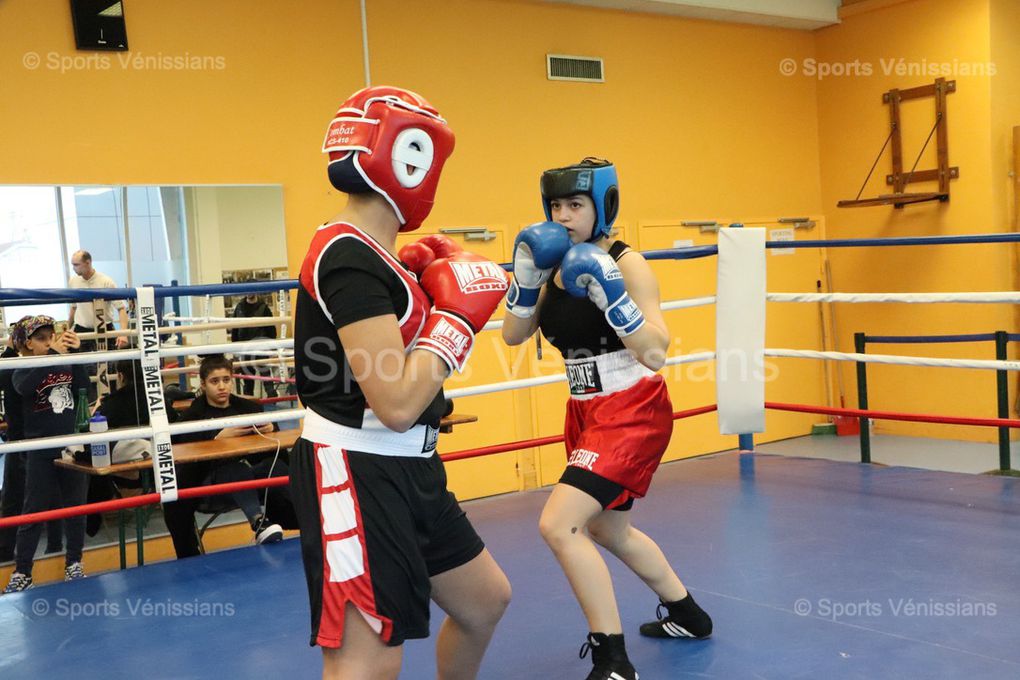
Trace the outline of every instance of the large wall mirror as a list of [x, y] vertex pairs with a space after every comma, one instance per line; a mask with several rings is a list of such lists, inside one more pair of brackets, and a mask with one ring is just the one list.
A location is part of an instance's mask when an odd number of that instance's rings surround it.
[[[289, 278], [282, 192], [281, 186], [0, 186], [0, 288], [66, 288], [74, 272], [71, 262], [77, 250], [89, 251], [94, 269], [112, 278], [117, 287], [151, 285], [187, 285]], [[167, 300], [162, 311], [166, 320], [172, 312], [189, 323], [225, 322], [243, 296], [182, 297], [175, 305]], [[68, 319], [69, 304], [54, 304], [4, 307], [0, 301], [4, 336], [8, 325], [25, 314], [47, 314], [60, 321]], [[217, 329], [199, 333], [172, 334], [166, 341], [204, 344], [229, 342], [229, 330]], [[117, 521], [112, 518], [86, 539], [86, 547], [113, 545], [117, 540]], [[166, 533], [157, 508], [145, 527], [146, 536]], [[40, 542], [37, 558], [61, 547], [58, 527], [56, 535]], [[198, 379], [192, 375], [186, 380], [179, 374], [163, 377], [168, 384], [181, 379], [181, 386], [195, 388]], [[275, 316], [281, 315], [276, 294], [262, 294]], [[236, 511], [222, 515], [219, 525], [245, 521]], [[265, 396], [260, 382], [255, 393]], [[7, 461], [0, 455], [0, 471]]]
[[[64, 288], [72, 274], [71, 255], [79, 249], [91, 253], [95, 269], [109, 276], [120, 286], [220, 283], [226, 281], [288, 277], [282, 194], [280, 186], [0, 186], [0, 288]], [[180, 314], [194, 316], [222, 316], [230, 314], [230, 301], [217, 298], [206, 300], [181, 299]], [[25, 314], [48, 314], [58, 319], [67, 319], [68, 305], [41, 305], [32, 307], [8, 307], [3, 310], [7, 323]]]

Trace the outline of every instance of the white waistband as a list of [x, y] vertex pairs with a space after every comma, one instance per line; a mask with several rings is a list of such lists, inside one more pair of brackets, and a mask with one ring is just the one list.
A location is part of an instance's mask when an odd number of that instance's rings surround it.
[[386, 427], [370, 412], [365, 412], [362, 428], [353, 428], [333, 422], [306, 408], [301, 437], [309, 441], [338, 447], [343, 449], [390, 456], [430, 458], [435, 452], [439, 429], [424, 425], [417, 425], [400, 434]]
[[587, 358], [565, 360], [567, 374], [572, 398], [584, 400], [613, 393], [629, 388], [645, 377], [654, 376], [655, 372], [640, 363], [629, 350], [625, 349], [610, 353]]

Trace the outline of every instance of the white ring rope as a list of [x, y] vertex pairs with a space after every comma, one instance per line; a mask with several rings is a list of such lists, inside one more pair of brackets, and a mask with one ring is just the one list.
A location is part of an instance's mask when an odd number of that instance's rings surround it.
[[269, 357], [278, 358], [282, 354], [283, 358], [292, 359], [294, 355], [292, 349], [284, 349], [282, 348], [277, 350], [255, 350], [243, 353], [246, 355], [262, 357]]
[[1020, 292], [958, 292], [956, 293], [829, 293], [825, 294], [813, 293], [768, 293], [765, 298], [771, 302], [805, 302], [878, 303], [977, 303], [981, 304], [1020, 303]]
[[[235, 368], [253, 366], [268, 366], [269, 368], [293, 368], [294, 364], [294, 356], [288, 356], [284, 358], [284, 365], [280, 367], [278, 358], [268, 358], [240, 361], [232, 361], [232, 367]], [[160, 372], [164, 375], [171, 375], [191, 373], [198, 373], [199, 369], [199, 364], [191, 364], [175, 368], [163, 369]]]
[[[142, 352], [138, 349], [127, 349], [99, 352], [81, 352], [33, 357], [14, 357], [0, 361], [0, 370], [12, 370], [57, 365], [76, 365], [106, 362], [114, 362], [127, 359], [140, 359]], [[272, 339], [259, 340], [211, 345], [179, 346], [159, 349], [159, 357], [174, 357], [228, 353], [235, 354], [245, 354], [247, 350], [293, 349], [293, 339], [276, 340]]]
[[[61, 449], [72, 446], [98, 442], [113, 442], [127, 439], [152, 438], [154, 430], [151, 426], [138, 427], [113, 429], [102, 433], [87, 433], [21, 440], [11, 443], [0, 444], [0, 453], [25, 452], [53, 449]], [[277, 411], [269, 411], [257, 414], [205, 420], [188, 421], [169, 425], [170, 435], [184, 434], [228, 427], [248, 426], [294, 419], [304, 417], [305, 409], [290, 409]]]
[[[4, 453], [53, 449], [104, 441], [113, 442], [126, 439], [149, 438], [153, 433], [153, 427], [145, 426], [132, 428], [119, 428], [102, 433], [67, 435], [55, 437], [20, 440], [14, 443], [0, 444], [0, 453]], [[231, 427], [246, 426], [303, 418], [306, 409], [287, 409], [248, 415], [169, 424], [170, 435], [176, 435]], [[552, 375], [456, 389], [445, 392], [445, 397], [456, 398], [485, 394], [566, 381], [566, 375], [561, 373]], [[688, 355], [672, 357], [665, 361], [666, 366], [714, 360], [715, 352], [701, 352]]]
[[[706, 297], [683, 299], [661, 303], [659, 308], [664, 311], [669, 311], [686, 308], [690, 308], [711, 305], [716, 303], [716, 296], [708, 296]], [[503, 320], [491, 320], [483, 326], [482, 331], [501, 329], [503, 325]]]
[[[527, 388], [566, 381], [566, 374], [560, 373], [545, 376], [494, 383], [450, 390], [444, 393], [449, 399], [486, 394], [523, 388]], [[664, 364], [667, 366], [708, 361], [715, 359], [715, 352], [702, 352], [692, 354], [668, 358]]]
[[952, 359], [928, 357], [911, 357], [895, 355], [869, 354], [787, 349], [764, 349], [764, 355], [774, 357], [803, 358], [897, 365], [960, 368], [965, 368], [1020, 371], [1020, 361], [975, 360], [965, 359]]
[[[920, 303], [1020, 303], [1020, 292], [970, 292], [966, 293], [768, 293], [766, 299], [773, 302]], [[803, 358], [883, 364], [1020, 371], [1020, 361], [973, 360], [784, 349], [764, 349], [764, 356], [783, 358]], [[152, 437], [154, 432], [151, 426], [131, 428], [122, 428], [95, 434], [88, 433], [24, 440], [0, 445], [0, 453], [54, 449], [96, 442]], [[227, 353], [277, 356], [284, 350], [293, 350], [293, 338], [284, 338], [209, 345], [163, 347], [159, 349], [159, 357], [176, 357]], [[138, 349], [12, 358], [0, 361], [0, 371], [51, 365], [76, 365], [142, 358], [142, 351]], [[172, 435], [298, 419], [304, 417], [305, 409], [289, 409], [249, 415], [172, 424], [169, 428]], [[563, 382], [567, 375], [560, 374], [454, 389], [445, 393], [450, 398], [466, 397]], [[665, 311], [710, 305], [716, 302], [715, 295], [665, 302], [660, 307]], [[293, 322], [290, 317], [230, 319], [233, 327], [286, 324]], [[708, 351], [670, 358], [664, 364], [668, 366], [714, 360], [715, 352]], [[197, 326], [175, 326], [159, 328], [158, 333], [208, 332], [215, 325], [220, 325], [218, 317], [214, 323]], [[172, 323], [190, 320], [213, 321], [212, 317], [170, 317], [165, 318]], [[482, 330], [493, 330], [503, 327], [502, 319], [486, 323]], [[136, 329], [107, 332], [106, 337], [137, 334]], [[163, 374], [192, 371], [193, 366], [162, 370]], [[263, 359], [245, 363], [275, 362], [280, 359]], [[96, 334], [81, 334], [84, 339]], [[232, 327], [224, 321], [223, 328]], [[204, 301], [208, 308], [209, 296]]]
[[667, 311], [711, 305], [716, 303], [717, 297], [715, 296], [702, 297], [678, 300], [663, 303], [660, 306], [663, 311]]

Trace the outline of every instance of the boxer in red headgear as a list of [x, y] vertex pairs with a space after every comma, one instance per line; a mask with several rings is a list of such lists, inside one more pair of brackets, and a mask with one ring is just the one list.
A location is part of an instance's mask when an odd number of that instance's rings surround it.
[[454, 149], [455, 139], [446, 122], [431, 105], [418, 94], [398, 88], [378, 86], [362, 89], [346, 100], [330, 123], [322, 150], [329, 155], [329, 179], [336, 188], [348, 194], [359, 194], [373, 191], [383, 196], [393, 209], [401, 225], [400, 232], [416, 230], [431, 211], [443, 165]]
[[323, 647], [325, 678], [397, 678], [403, 640], [429, 636], [429, 598], [449, 614], [440, 629], [437, 655], [438, 677], [475, 678], [485, 649], [510, 597], [510, 585], [446, 486], [446, 475], [436, 450], [439, 423], [446, 407], [442, 384], [451, 371], [463, 369], [477, 333], [502, 299], [509, 283], [505, 272], [489, 260], [467, 252], [445, 237], [423, 239], [404, 251], [407, 267], [394, 255], [397, 233], [417, 229], [431, 210], [442, 169], [454, 146], [454, 135], [436, 109], [416, 93], [393, 87], [370, 87], [349, 97], [330, 124], [322, 151], [329, 154], [329, 180], [349, 197], [344, 210], [316, 231], [300, 272], [295, 321], [295, 361], [297, 390], [306, 410], [302, 434], [292, 453], [291, 482], [301, 530], [302, 552], [311, 601], [312, 643]]

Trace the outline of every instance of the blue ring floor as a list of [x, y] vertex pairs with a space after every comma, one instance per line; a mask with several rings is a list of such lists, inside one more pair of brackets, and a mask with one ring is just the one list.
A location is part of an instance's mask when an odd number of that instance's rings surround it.
[[[764, 679], [823, 678], [1020, 678], [1020, 512], [1016, 479], [756, 454], [725, 453], [668, 464], [659, 470], [649, 495], [634, 508], [634, 524], [656, 539], [716, 626], [713, 637], [703, 641], [642, 639], [635, 628], [654, 615], [656, 598], [616, 560], [608, 555], [632, 659], [643, 680], [686, 678]], [[318, 678], [321, 672], [320, 652], [308, 646], [308, 605], [297, 540], [232, 550], [198, 558], [162, 563], [0, 597], [0, 679], [136, 677], [152, 678]], [[549, 489], [464, 503], [470, 517], [514, 585], [514, 598], [485, 659], [480, 679], [585, 678], [591, 663], [577, 657], [587, 627], [565, 579], [537, 532], [537, 520]], [[435, 678], [432, 639], [406, 643], [402, 680]], [[433, 608], [433, 631], [442, 613]]]

